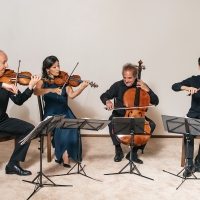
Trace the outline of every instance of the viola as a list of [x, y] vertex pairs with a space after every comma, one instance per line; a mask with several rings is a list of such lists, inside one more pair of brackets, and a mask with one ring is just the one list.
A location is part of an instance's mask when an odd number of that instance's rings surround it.
[[[129, 89], [124, 93], [123, 100], [124, 106], [131, 109], [126, 109], [126, 113], [124, 117], [144, 118], [145, 117], [145, 113], [147, 110], [148, 105], [149, 107], [150, 102], [150, 98], [149, 94], [145, 91], [138, 87], [139, 88], [133, 88]], [[136, 146], [140, 146], [145, 144], [150, 138], [151, 129], [148, 121], [145, 120], [144, 128], [144, 132], [145, 136], [143, 135], [139, 135], [138, 136], [136, 132], [134, 136], [134, 141], [133, 145]], [[126, 145], [130, 145], [131, 141], [131, 135], [117, 135], [117, 139], [122, 143]], [[142, 63], [141, 59], [138, 63], [139, 63], [138, 70], [138, 79], [141, 79], [141, 73], [142, 69], [146, 69], [141, 65]]]
[[[73, 87], [76, 87], [80, 85], [83, 81], [79, 75], [73, 75], [69, 77], [68, 73], [63, 71], [60, 71], [60, 72], [59, 76], [54, 77], [54, 81], [51, 81], [53, 82], [49, 84], [55, 83], [58, 87], [64, 86], [62, 85], [66, 84], [69, 85]], [[88, 83], [90, 84], [90, 86], [95, 88], [99, 86], [98, 85], [92, 82]]]

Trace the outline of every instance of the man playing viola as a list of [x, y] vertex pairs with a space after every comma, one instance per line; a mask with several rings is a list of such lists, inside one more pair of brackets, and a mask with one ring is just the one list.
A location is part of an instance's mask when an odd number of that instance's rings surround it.
[[[123, 102], [123, 98], [124, 94], [128, 89], [135, 88], [140, 88], [148, 93], [150, 97], [150, 103], [156, 106], [159, 102], [159, 100], [156, 94], [141, 80], [137, 80], [138, 71], [136, 66], [130, 63], [128, 63], [123, 66], [122, 72], [123, 80], [115, 82], [107, 91], [100, 96], [101, 101], [106, 105], [107, 110], [113, 110], [112, 114], [109, 119], [110, 121], [114, 117], [124, 117], [125, 115], [125, 111], [124, 109], [114, 110], [113, 111], [114, 107], [122, 107], [124, 106]], [[112, 131], [113, 131], [112, 123], [111, 122], [108, 126], [111, 139], [112, 139], [113, 145], [115, 145], [116, 150], [116, 154], [114, 158], [115, 163], [116, 162], [120, 162], [124, 156], [120, 143], [117, 139], [115, 135]], [[133, 147], [132, 151], [133, 155], [132, 160], [137, 163], [142, 164], [143, 164], [143, 161], [138, 158], [138, 154], [137, 153], [138, 149], [142, 149], [143, 150], [146, 144], [137, 147]], [[155, 123], [150, 119], [145, 116], [145, 118], [149, 123], [151, 130], [151, 135], [155, 128]], [[126, 155], [126, 159], [130, 160], [130, 152]], [[114, 99], [115, 103], [116, 104], [114, 104], [109, 100]]]
[[[14, 118], [10, 118], [7, 114], [6, 112], [9, 100], [9, 97], [15, 104], [20, 105], [21, 105], [29, 98], [30, 98], [33, 92], [33, 89], [37, 82], [41, 79], [40, 76], [34, 75], [36, 76], [32, 76], [27, 89], [22, 93], [18, 90], [17, 86], [13, 85], [14, 84], [9, 84], [2, 82], [0, 82], [0, 134], [2, 132], [18, 136], [18, 141], [14, 150], [7, 165], [6, 164], [5, 173], [8, 174], [15, 174], [24, 176], [29, 175], [31, 175], [31, 172], [27, 170], [22, 169], [19, 165], [19, 161], [24, 161], [29, 147], [30, 143], [27, 143], [23, 145], [20, 145], [19, 141], [23, 139], [25, 137], [34, 129], [33, 125], [27, 122]], [[3, 76], [7, 67], [8, 67], [8, 58], [6, 54], [2, 51], [0, 49], [0, 76]]]

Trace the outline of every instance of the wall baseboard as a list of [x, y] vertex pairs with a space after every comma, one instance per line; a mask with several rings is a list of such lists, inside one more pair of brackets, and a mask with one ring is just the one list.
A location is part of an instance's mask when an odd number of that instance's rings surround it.
[[[183, 138], [183, 136], [181, 135], [173, 135], [175, 136], [171, 135], [152, 135], [151, 138]], [[100, 134], [102, 135], [98, 134], [81, 134], [82, 137], [110, 137], [110, 135], [104, 134]]]

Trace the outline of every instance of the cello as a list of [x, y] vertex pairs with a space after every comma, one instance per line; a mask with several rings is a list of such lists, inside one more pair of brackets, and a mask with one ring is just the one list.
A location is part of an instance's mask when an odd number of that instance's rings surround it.
[[[123, 103], [126, 108], [127, 106], [126, 112], [124, 117], [143, 118], [145, 118], [145, 113], [150, 103], [150, 98], [149, 94], [145, 91], [138, 87], [136, 88], [131, 88], [126, 91], [123, 96]], [[134, 141], [133, 145], [136, 146], [141, 146], [145, 144], [150, 139], [151, 133], [151, 129], [148, 121], [145, 120], [144, 129], [144, 135], [134, 135]], [[131, 141], [131, 135], [117, 135], [117, 139], [122, 143], [126, 145], [130, 145]], [[143, 67], [142, 64], [143, 63], [141, 60], [137, 63], [139, 63], [138, 70], [138, 79], [141, 79], [141, 73], [142, 69], [145, 69], [144, 65]]]

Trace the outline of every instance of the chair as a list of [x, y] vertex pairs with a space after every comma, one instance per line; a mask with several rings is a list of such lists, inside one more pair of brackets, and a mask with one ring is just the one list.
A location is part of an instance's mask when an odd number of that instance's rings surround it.
[[[43, 119], [44, 113], [44, 103], [43, 96], [37, 96], [38, 100], [39, 111], [40, 115], [40, 121], [44, 120]], [[47, 162], [51, 162], [52, 158], [51, 160], [51, 135], [53, 134], [47, 134]]]
[[[185, 157], [184, 144], [184, 136], [183, 134], [182, 143], [182, 147], [181, 160], [181, 167], [184, 167], [185, 165]], [[196, 136], [195, 139], [200, 139], [200, 136]]]
[[14, 140], [12, 139], [16, 140], [14, 142], [15, 147], [17, 142], [18, 137], [15, 135], [11, 135], [7, 133], [1, 132], [0, 133], [0, 142], [8, 141], [9, 140]]

